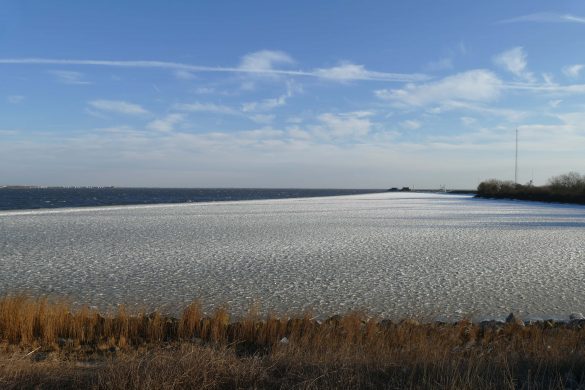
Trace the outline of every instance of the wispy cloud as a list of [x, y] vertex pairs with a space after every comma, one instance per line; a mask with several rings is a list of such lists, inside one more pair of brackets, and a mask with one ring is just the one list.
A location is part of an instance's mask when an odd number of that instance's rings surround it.
[[460, 118], [461, 123], [465, 126], [470, 126], [476, 123], [477, 121], [475, 118], [466, 116], [464, 116]]
[[543, 79], [545, 84], [551, 85], [555, 84], [554, 77], [552, 74], [548, 73], [542, 73], [541, 75]]
[[[246, 56], [239, 67], [218, 67], [194, 65], [182, 63], [162, 61], [145, 61], [141, 60], [133, 61], [89, 60], [65, 59], [33, 58], [8, 58], [0, 59], [0, 64], [43, 65], [98, 66], [129, 68], [150, 68], [197, 73], [202, 72], [212, 72], [283, 75], [301, 77], [315, 77], [338, 81], [361, 80], [407, 82], [427, 80], [428, 76], [416, 73], [412, 74], [392, 73], [367, 70], [364, 66], [346, 63], [332, 68], [322, 68], [311, 70], [274, 69], [272, 66], [283, 61], [270, 60], [260, 56], [251, 56], [246, 61]], [[76, 80], [85, 83], [89, 83], [80, 79]], [[70, 80], [75, 81], [74, 75]]]
[[282, 95], [275, 98], [271, 98], [265, 99], [261, 101], [255, 102], [248, 102], [242, 104], [242, 111], [245, 112], [264, 111], [268, 111], [273, 109], [277, 107], [285, 105], [288, 97], [287, 95]]
[[585, 24], [585, 17], [577, 16], [569, 14], [549, 13], [542, 12], [544, 13], [533, 13], [499, 21], [499, 23], [508, 23], [529, 22], [552, 23], [574, 23]]
[[384, 100], [388, 100], [399, 106], [423, 106], [432, 104], [443, 103], [450, 101], [463, 101], [482, 102], [494, 100], [499, 96], [502, 88], [502, 82], [494, 73], [488, 70], [479, 69], [465, 72], [446, 77], [436, 82], [416, 85], [417, 84], [408, 84], [405, 88], [399, 89], [384, 89], [375, 91], [376, 96]]
[[123, 101], [111, 100], [94, 100], [87, 103], [93, 108], [102, 111], [111, 112], [120, 114], [133, 115], [141, 115], [148, 114], [148, 111], [143, 108], [140, 105]]
[[228, 106], [211, 103], [205, 103], [196, 102], [192, 103], [188, 103], [176, 104], [173, 107], [174, 109], [179, 111], [196, 112], [206, 112], [211, 113], [233, 115], [237, 115], [241, 113], [239, 111]]
[[262, 127], [264, 128], [237, 132], [237, 136], [247, 139], [259, 140], [264, 139], [270, 139], [281, 138], [285, 133], [281, 130], [274, 129], [270, 127]]
[[576, 64], [574, 65], [566, 66], [562, 68], [562, 72], [567, 76], [573, 78], [577, 78], [579, 77], [582, 70], [583, 70], [584, 66], [583, 64]]
[[504, 118], [509, 121], [518, 121], [529, 115], [523, 111], [489, 106], [480, 102], [445, 101], [440, 103], [428, 111], [431, 113], [438, 114], [449, 111], [473, 112], [483, 116], [488, 116]]
[[502, 87], [505, 89], [513, 90], [538, 92], [552, 94], [560, 95], [581, 94], [585, 94], [585, 84], [573, 84], [565, 85], [542, 83], [525, 83], [519, 82], [513, 83], [507, 83]]
[[293, 64], [295, 62], [291, 56], [284, 52], [280, 51], [263, 50], [257, 52], [249, 53], [242, 58], [239, 68], [243, 70], [259, 71], [263, 70], [270, 71], [274, 69], [274, 65], [279, 64]]
[[298, 126], [291, 126], [287, 131], [287, 135], [292, 138], [307, 141], [313, 138], [312, 134], [307, 131], [302, 129]]
[[87, 85], [92, 83], [86, 80], [85, 81], [85, 76], [82, 72], [63, 70], [54, 70], [48, 72], [56, 77], [58, 81], [64, 84], [77, 85]]
[[173, 113], [168, 115], [163, 118], [157, 119], [147, 124], [147, 128], [150, 130], [154, 130], [160, 132], [169, 132], [173, 131], [175, 126], [180, 123], [184, 121], [184, 115], [176, 113]]
[[267, 124], [271, 123], [275, 119], [275, 115], [267, 114], [254, 114], [248, 118], [257, 123], [263, 124]]
[[405, 120], [400, 123], [401, 127], [411, 130], [415, 130], [421, 127], [422, 125], [420, 121], [414, 120]]
[[373, 124], [371, 120], [368, 117], [372, 114], [367, 112], [351, 112], [347, 113], [338, 114], [330, 113], [325, 113], [318, 116], [318, 120], [322, 123], [319, 125], [313, 126], [312, 130], [319, 136], [326, 139], [337, 139], [358, 138], [367, 136]]
[[520, 78], [530, 81], [534, 80], [534, 75], [526, 70], [527, 66], [527, 55], [522, 47], [515, 47], [496, 55], [493, 59], [495, 64], [501, 67], [515, 75]]
[[337, 66], [326, 68], [319, 68], [314, 70], [312, 74], [318, 77], [326, 79], [345, 82], [344, 81], [374, 80], [381, 81], [395, 81], [406, 82], [427, 80], [429, 77], [422, 74], [405, 74], [370, 71], [364, 67], [366, 66], [345, 62]]
[[10, 103], [13, 104], [17, 104], [22, 102], [25, 98], [24, 96], [20, 95], [9, 95], [11, 96], [7, 96], [6, 100]]
[[302, 87], [293, 82], [289, 80], [287, 83], [287, 88], [285, 93], [279, 96], [274, 98], [270, 98], [255, 102], [251, 102], [243, 103], [241, 110], [244, 112], [269, 111], [275, 108], [286, 105], [288, 99], [290, 98], [296, 93], [302, 92]]

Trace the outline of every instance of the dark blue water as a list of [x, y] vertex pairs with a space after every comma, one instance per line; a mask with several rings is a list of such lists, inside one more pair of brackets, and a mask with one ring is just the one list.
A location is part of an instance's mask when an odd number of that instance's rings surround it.
[[381, 192], [384, 190], [344, 189], [208, 189], [131, 188], [0, 188], [0, 210], [9, 210], [51, 208], [147, 204], [223, 201], [273, 199], [294, 198], [345, 195]]

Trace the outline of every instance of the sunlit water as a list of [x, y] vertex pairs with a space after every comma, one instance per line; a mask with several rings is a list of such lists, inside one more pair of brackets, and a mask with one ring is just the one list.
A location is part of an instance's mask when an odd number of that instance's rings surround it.
[[296, 313], [308, 309], [321, 316], [365, 308], [369, 313], [393, 318], [413, 315], [431, 318], [455, 318], [465, 315], [501, 318], [513, 310], [528, 318], [563, 317], [573, 312], [585, 312], [585, 207], [531, 202], [483, 200], [461, 195], [398, 193], [375, 194], [334, 197], [169, 205], [134, 206], [0, 212], [0, 292], [24, 291], [70, 296], [73, 300], [106, 308], [122, 303], [149, 309], [157, 307], [172, 311], [195, 298], [201, 299], [208, 307], [226, 303], [236, 313], [247, 309], [254, 302], [277, 312]]

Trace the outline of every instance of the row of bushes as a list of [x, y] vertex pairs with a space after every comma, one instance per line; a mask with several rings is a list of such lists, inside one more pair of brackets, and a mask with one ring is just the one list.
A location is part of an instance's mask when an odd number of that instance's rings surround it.
[[511, 181], [506, 181], [494, 179], [486, 180], [479, 184], [477, 191], [477, 196], [482, 197], [519, 199], [585, 204], [585, 176], [575, 172], [565, 174], [553, 177], [543, 186], [535, 186], [530, 183], [524, 185], [515, 183]]

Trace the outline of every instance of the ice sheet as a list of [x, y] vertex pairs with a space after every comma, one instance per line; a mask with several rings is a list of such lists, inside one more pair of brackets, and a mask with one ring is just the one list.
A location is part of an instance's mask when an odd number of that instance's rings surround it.
[[195, 298], [201, 299], [207, 307], [225, 304], [235, 313], [244, 311], [254, 302], [280, 313], [295, 313], [310, 309], [321, 316], [356, 309], [366, 309], [369, 313], [393, 318], [413, 315], [434, 318], [466, 316], [500, 318], [513, 311], [530, 318], [567, 315], [572, 312], [585, 312], [585, 207], [531, 202], [474, 199], [470, 196], [414, 193], [384, 193], [378, 194], [317, 198], [146, 206], [88, 208], [6, 212], [0, 213], [0, 293], [22, 291], [70, 296], [72, 300], [106, 308], [122, 303], [147, 309], [160, 308], [172, 311]]

